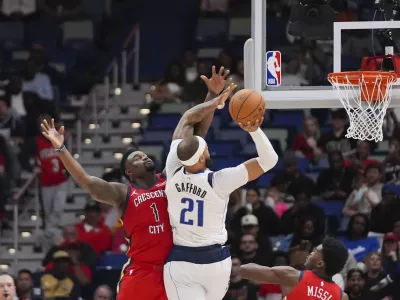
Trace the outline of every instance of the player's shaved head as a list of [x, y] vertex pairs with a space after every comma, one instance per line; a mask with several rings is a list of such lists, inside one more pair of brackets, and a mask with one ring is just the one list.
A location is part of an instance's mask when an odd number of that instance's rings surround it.
[[195, 137], [197, 136], [191, 136], [187, 138], [186, 138], [179, 143], [177, 150], [177, 154], [178, 158], [182, 161], [185, 161], [189, 159], [195, 154], [198, 149], [199, 145], [199, 140]]

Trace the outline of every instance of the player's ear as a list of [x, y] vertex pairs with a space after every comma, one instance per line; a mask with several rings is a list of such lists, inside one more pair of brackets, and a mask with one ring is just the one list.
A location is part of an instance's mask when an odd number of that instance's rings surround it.
[[319, 268], [323, 268], [324, 267], [324, 263], [321, 259], [317, 264], [318, 269]]
[[132, 174], [132, 171], [128, 169], [127, 170], [126, 168], [125, 173], [129, 178]]

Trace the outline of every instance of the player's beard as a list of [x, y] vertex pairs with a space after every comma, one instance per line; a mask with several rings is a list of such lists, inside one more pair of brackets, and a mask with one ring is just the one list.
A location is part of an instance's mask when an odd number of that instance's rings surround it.
[[207, 157], [205, 162], [206, 168], [211, 168], [211, 167], [213, 164], [213, 160], [209, 157]]
[[156, 167], [154, 163], [149, 164], [151, 163], [147, 164], [144, 164], [145, 170], [149, 172], [154, 172], [156, 169]]

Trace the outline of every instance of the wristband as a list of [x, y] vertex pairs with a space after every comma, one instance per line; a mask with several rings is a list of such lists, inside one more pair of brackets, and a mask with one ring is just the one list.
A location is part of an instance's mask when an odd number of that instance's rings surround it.
[[63, 145], [59, 148], [55, 148], [56, 153], [57, 152], [61, 152], [67, 148], [65, 147], [67, 146]]

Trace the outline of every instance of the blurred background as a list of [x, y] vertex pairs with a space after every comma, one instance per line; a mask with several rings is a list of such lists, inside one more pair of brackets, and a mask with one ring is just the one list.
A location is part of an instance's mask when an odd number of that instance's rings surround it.
[[[205, 99], [207, 89], [199, 75], [210, 75], [212, 65], [229, 69], [238, 88], [244, 88], [243, 44], [251, 35], [251, 0], [155, 0], [139, 1], [117, 0], [1, 0], [0, 22], [0, 269], [16, 276], [19, 299], [44, 299], [42, 290], [54, 268], [64, 268], [76, 285], [67, 299], [113, 299], [125, 257], [127, 246], [116, 209], [95, 202], [68, 177], [60, 161], [38, 131], [38, 120], [48, 115], [66, 127], [66, 145], [89, 174], [111, 181], [123, 182], [118, 166], [124, 150], [129, 147], [138, 148], [153, 158], [159, 170], [163, 169], [173, 130], [183, 112]], [[281, 159], [274, 169], [231, 195], [226, 223], [233, 260], [231, 284], [225, 299], [282, 299], [280, 286], [260, 285], [241, 279], [238, 270], [240, 264], [252, 262], [267, 266], [288, 265], [301, 269], [308, 254], [327, 234], [342, 240], [351, 253], [347, 266], [336, 279], [353, 299], [399, 299], [400, 261], [400, 135], [396, 110], [389, 110], [384, 124], [385, 140], [379, 143], [361, 142], [345, 138], [348, 122], [345, 110], [314, 109], [310, 110], [267, 110], [263, 128]], [[319, 43], [287, 34], [291, 1], [268, 1], [268, 50], [286, 49], [282, 60], [282, 85], [317, 85], [324, 82], [332, 61], [332, 42]], [[240, 130], [231, 120], [226, 108], [217, 112], [207, 138], [215, 170], [236, 165], [256, 155], [256, 150], [247, 133]], [[372, 56], [374, 51], [365, 46], [371, 35], [345, 32], [344, 65], [350, 68], [359, 64], [366, 51]], [[362, 20], [374, 10], [371, 1], [343, 0], [339, 20]]]

